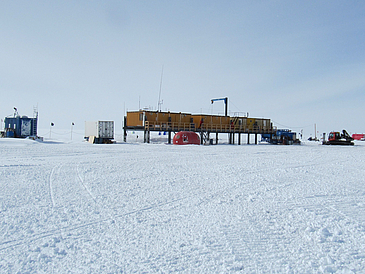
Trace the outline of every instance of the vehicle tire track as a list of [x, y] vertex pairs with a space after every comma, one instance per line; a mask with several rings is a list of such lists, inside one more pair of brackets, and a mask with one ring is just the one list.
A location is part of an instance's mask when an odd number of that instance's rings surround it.
[[54, 190], [53, 184], [55, 171], [57, 167], [58, 169], [57, 173], [59, 173], [63, 165], [60, 164], [53, 167], [49, 177], [49, 188], [50, 196], [52, 204], [53, 209], [54, 208], [56, 207], [56, 203], [55, 202], [53, 188]]
[[32, 243], [32, 242], [49, 237], [50, 237], [72, 231], [94, 225], [112, 221], [118, 218], [121, 218], [142, 212], [160, 208], [164, 206], [173, 204], [184, 200], [189, 199], [194, 196], [196, 196], [199, 194], [195, 194], [186, 196], [161, 203], [157, 204], [149, 204], [137, 209], [129, 211], [124, 213], [112, 215], [112, 214], [108, 217], [101, 219], [83, 223], [75, 225], [70, 225], [49, 230], [43, 232], [37, 233], [31, 236], [25, 237], [18, 239], [2, 242], [0, 244], [0, 251], [6, 250], [14, 247]]

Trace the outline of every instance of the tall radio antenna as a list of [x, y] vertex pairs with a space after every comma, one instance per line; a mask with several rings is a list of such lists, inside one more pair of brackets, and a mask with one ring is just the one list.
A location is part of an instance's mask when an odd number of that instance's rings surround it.
[[163, 72], [164, 66], [162, 65], [161, 77], [160, 82], [159, 98], [158, 99], [158, 111], [161, 111], [161, 106], [163, 103], [163, 99], [161, 102], [161, 94], [162, 86]]

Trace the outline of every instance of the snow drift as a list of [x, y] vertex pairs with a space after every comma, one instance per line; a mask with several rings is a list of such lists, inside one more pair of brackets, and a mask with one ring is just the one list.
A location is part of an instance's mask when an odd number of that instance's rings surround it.
[[132, 144], [92, 145], [87, 143], [37, 142], [29, 140], [0, 139], [1, 159], [0, 164], [0, 268], [2, 273], [129, 273], [133, 272], [226, 273], [359, 273], [365, 271], [365, 234], [364, 145], [358, 143], [353, 147], [331, 147], [308, 143], [300, 146], [243, 145], [191, 146], [176, 146], [160, 144]]

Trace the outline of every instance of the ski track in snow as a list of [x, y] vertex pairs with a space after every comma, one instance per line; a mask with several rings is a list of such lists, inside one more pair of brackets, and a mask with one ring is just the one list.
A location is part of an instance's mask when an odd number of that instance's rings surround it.
[[54, 200], [53, 186], [53, 182], [55, 174], [55, 170], [58, 169], [57, 172], [58, 173], [59, 173], [62, 167], [62, 165], [58, 165], [53, 167], [49, 178], [49, 186], [51, 202], [52, 202], [52, 207], [56, 207], [55, 198]]
[[184, 197], [184, 198], [173, 200], [165, 203], [159, 204], [150, 205], [139, 209], [124, 213], [125, 214], [114, 215], [110, 217], [103, 219], [91, 222], [84, 223], [79, 225], [67, 226], [39, 233], [28, 237], [0, 243], [0, 245], [8, 245], [5, 247], [0, 248], [0, 251], [8, 249], [18, 245], [28, 244], [43, 238], [50, 237], [54, 236], [62, 232], [67, 232], [94, 225], [110, 221], [113, 221], [113, 219], [121, 218], [130, 215], [145, 211], [152, 210], [163, 206], [170, 205], [176, 202], [179, 202], [190, 197]]
[[292, 146], [243, 145], [239, 146], [191, 146], [183, 147], [155, 144], [90, 145], [85, 143], [55, 144], [38, 143], [27, 140], [0, 141], [0, 150], [6, 157], [0, 160], [0, 176], [4, 179], [0, 185], [0, 273], [53, 272], [94, 273], [163, 273], [167, 272], [194, 273], [359, 273], [365, 272], [365, 205], [363, 143], [351, 148], [314, 145]]
[[79, 169], [79, 165], [77, 165], [77, 175], [79, 179], [79, 181], [82, 186], [89, 195], [94, 201], [95, 202], [97, 203], [96, 199], [91, 192], [84, 182], [84, 180], [81, 175]]

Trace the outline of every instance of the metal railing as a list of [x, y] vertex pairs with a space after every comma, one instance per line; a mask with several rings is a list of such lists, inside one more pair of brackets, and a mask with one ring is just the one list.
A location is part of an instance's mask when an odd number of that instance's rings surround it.
[[161, 131], [166, 131], [170, 130], [173, 131], [177, 130], [192, 131], [196, 131], [195, 124], [193, 123], [188, 123], [168, 122], [155, 122], [145, 121], [145, 130], [156, 131], [160, 130]]
[[272, 128], [261, 128], [257, 126], [250, 126], [250, 127], [239, 125], [217, 124], [213, 124], [203, 123], [200, 125], [193, 123], [168, 122], [155, 122], [145, 121], [145, 130], [154, 131], [196, 131], [225, 132], [233, 132], [240, 133], [238, 132], [247, 133], [271, 133], [276, 130]]

